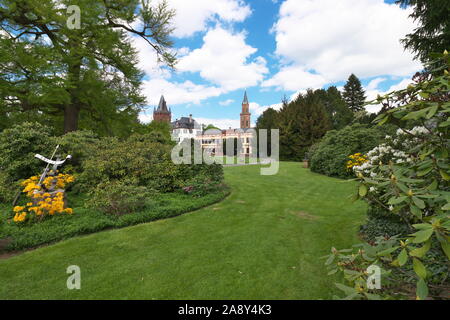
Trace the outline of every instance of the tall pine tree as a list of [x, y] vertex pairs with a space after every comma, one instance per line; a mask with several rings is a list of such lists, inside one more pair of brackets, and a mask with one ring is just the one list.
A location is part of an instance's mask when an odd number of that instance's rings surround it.
[[430, 53], [441, 53], [445, 50], [450, 51], [450, 0], [398, 0], [396, 3], [403, 7], [411, 6], [413, 10], [410, 16], [419, 26], [411, 33], [406, 35], [406, 38], [401, 40], [405, 47], [415, 53], [415, 58], [425, 63], [431, 60]]
[[363, 88], [359, 79], [353, 74], [351, 74], [345, 86], [344, 85], [344, 90], [343, 97], [348, 106], [351, 111], [356, 112], [364, 110], [364, 106], [366, 98], [365, 96], [365, 92]]

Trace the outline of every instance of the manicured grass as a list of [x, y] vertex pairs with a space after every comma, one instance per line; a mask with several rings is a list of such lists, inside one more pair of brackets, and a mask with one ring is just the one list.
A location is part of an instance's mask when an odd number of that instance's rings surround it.
[[87, 197], [70, 194], [68, 196], [69, 202], [69, 206], [74, 209], [74, 215], [59, 215], [43, 221], [39, 223], [29, 224], [22, 226], [10, 222], [12, 214], [12, 207], [6, 205], [0, 206], [0, 239], [8, 239], [7, 246], [0, 246], [0, 252], [25, 249], [66, 239], [79, 235], [89, 234], [108, 229], [125, 227], [147, 222], [173, 217], [188, 212], [199, 209], [223, 200], [229, 193], [228, 187], [202, 197], [195, 197], [181, 193], [176, 193], [156, 194], [150, 199], [148, 199], [145, 209], [134, 214], [117, 216], [105, 214], [85, 207], [84, 202]]
[[[225, 169], [226, 182], [232, 187], [232, 194], [222, 202], [207, 208], [171, 219], [75, 238], [4, 260], [0, 260], [0, 298], [7, 299], [35, 298], [40, 299], [227, 299], [327, 299], [337, 292], [333, 284], [333, 277], [329, 277], [320, 257], [328, 253], [331, 246], [348, 247], [357, 240], [356, 236], [358, 227], [363, 222], [365, 206], [362, 202], [352, 203], [349, 197], [354, 191], [355, 184], [311, 173], [299, 163], [282, 163], [279, 174], [275, 176], [260, 176], [259, 166], [230, 167]], [[66, 287], [66, 268], [70, 265], [77, 265], [81, 268], [82, 288], [78, 291], [69, 291]]]

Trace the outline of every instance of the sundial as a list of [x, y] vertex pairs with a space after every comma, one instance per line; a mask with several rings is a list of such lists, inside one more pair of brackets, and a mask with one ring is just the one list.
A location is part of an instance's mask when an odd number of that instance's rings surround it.
[[52, 171], [56, 174], [58, 167], [63, 165], [66, 161], [72, 158], [72, 156], [71, 155], [67, 155], [67, 157], [63, 160], [62, 161], [58, 155], [54, 161], [53, 159], [60, 146], [61, 145], [57, 145], [50, 159], [47, 158], [39, 154], [36, 154], [35, 157], [47, 163], [47, 165], [43, 172], [38, 183], [40, 186], [48, 174], [50, 169], [50, 165], [52, 165]]
[[[45, 179], [48, 175], [52, 176], [56, 176], [56, 173], [58, 169], [58, 167], [62, 166], [66, 161], [72, 158], [72, 156], [71, 155], [67, 155], [65, 159], [63, 161], [58, 155], [57, 157], [56, 154], [61, 145], [57, 145], [52, 155], [49, 159], [44, 156], [37, 154], [36, 153], [35, 158], [39, 159], [47, 164], [41, 176], [40, 177], [38, 185], [41, 186]], [[20, 189], [13, 202], [14, 207], [17, 203], [22, 192]], [[50, 193], [52, 193], [56, 192], [53, 190], [48, 190], [53, 192]], [[64, 190], [60, 190], [59, 192], [64, 192]], [[50, 171], [50, 166], [52, 166], [52, 168]], [[53, 184], [52, 189], [54, 189], [54, 185]], [[54, 161], [55, 155], [56, 159]], [[48, 173], [51, 172], [50, 174]]]

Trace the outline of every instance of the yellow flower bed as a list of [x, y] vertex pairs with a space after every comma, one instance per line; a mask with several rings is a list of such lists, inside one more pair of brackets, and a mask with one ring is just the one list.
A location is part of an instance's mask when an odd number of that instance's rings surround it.
[[347, 163], [347, 168], [348, 170], [352, 170], [354, 167], [358, 167], [367, 162], [368, 162], [368, 160], [367, 156], [360, 153], [355, 153], [357, 154], [350, 155], [349, 158], [350, 159]]
[[32, 218], [39, 218], [41, 219], [47, 215], [52, 216], [56, 214], [72, 214], [73, 210], [70, 208], [64, 208], [64, 192], [58, 192], [52, 196], [48, 191], [53, 186], [58, 189], [62, 189], [66, 187], [66, 185], [73, 182], [75, 178], [71, 175], [65, 174], [59, 174], [56, 176], [51, 176], [44, 179], [42, 186], [38, 186], [39, 176], [34, 176], [24, 181], [21, 185], [24, 187], [23, 191], [30, 198], [35, 200], [26, 204], [26, 206], [17, 206], [13, 208], [15, 215], [13, 219], [14, 223], [23, 223]]

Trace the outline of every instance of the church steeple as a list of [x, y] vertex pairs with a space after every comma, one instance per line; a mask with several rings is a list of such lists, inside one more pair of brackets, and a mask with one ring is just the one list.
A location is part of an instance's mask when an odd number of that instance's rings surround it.
[[247, 92], [245, 91], [243, 102], [243, 104], [249, 104], [247, 96]]
[[167, 104], [163, 95], [162, 95], [159, 102], [158, 107], [155, 111], [154, 109], [153, 118], [154, 121], [167, 122], [171, 123], [171, 110], [167, 108]]
[[246, 90], [245, 92], [244, 97], [242, 104], [242, 112], [240, 115], [240, 119], [241, 129], [246, 129], [250, 128], [251, 113], [249, 111], [249, 104]]

